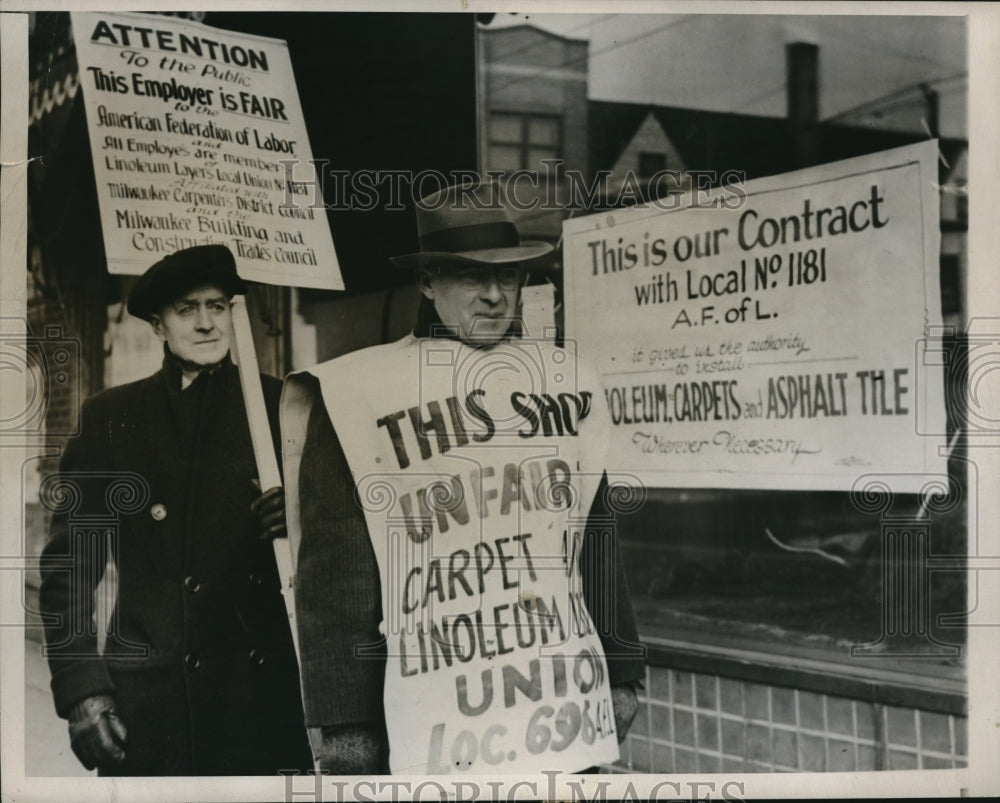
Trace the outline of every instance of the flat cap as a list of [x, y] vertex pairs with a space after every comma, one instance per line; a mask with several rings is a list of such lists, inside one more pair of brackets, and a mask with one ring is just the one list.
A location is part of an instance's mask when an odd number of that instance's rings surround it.
[[246, 292], [246, 285], [237, 273], [234, 258], [230, 250], [224, 245], [212, 244], [182, 249], [165, 257], [153, 265], [139, 278], [128, 297], [127, 308], [130, 314], [148, 321], [165, 306], [193, 288], [208, 284], [217, 286], [229, 297]]

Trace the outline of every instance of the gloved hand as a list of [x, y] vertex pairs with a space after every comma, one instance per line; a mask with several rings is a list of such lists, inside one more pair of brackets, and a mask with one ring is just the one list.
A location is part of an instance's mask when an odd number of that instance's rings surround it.
[[[275, 486], [257, 498], [251, 505], [251, 510], [258, 520], [260, 540], [268, 540], [287, 537], [284, 494], [282, 486]], [[258, 479], [252, 479], [252, 483], [257, 491], [262, 491]]]
[[80, 761], [88, 770], [122, 763], [125, 758], [124, 746], [127, 733], [124, 725], [115, 712], [115, 701], [110, 695], [102, 694], [86, 698], [75, 705], [71, 710], [69, 716], [69, 732], [72, 749]]
[[635, 689], [632, 684], [611, 686], [611, 692], [618, 742], [623, 742], [638, 710], [638, 701]]
[[324, 726], [320, 729], [313, 729], [310, 734], [313, 739], [313, 748], [319, 769], [335, 775], [361, 775], [388, 774], [388, 743], [383, 729], [372, 723], [361, 723], [335, 726]]

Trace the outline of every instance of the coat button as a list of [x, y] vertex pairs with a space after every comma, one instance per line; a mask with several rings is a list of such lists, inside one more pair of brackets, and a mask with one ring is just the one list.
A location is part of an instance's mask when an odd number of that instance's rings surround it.
[[150, 512], [153, 520], [160, 521], [166, 518], [167, 514], [167, 509], [163, 504], [159, 503], [152, 505]]
[[256, 648], [250, 650], [249, 656], [251, 660], [256, 662], [259, 665], [263, 665], [264, 661], [264, 657], [259, 652]]
[[186, 590], [192, 593], [197, 593], [200, 589], [200, 584], [191, 576], [187, 576], [184, 581], [184, 586]]
[[192, 653], [185, 654], [184, 662], [186, 667], [189, 671], [193, 671], [199, 668], [200, 664], [200, 661], [196, 655]]

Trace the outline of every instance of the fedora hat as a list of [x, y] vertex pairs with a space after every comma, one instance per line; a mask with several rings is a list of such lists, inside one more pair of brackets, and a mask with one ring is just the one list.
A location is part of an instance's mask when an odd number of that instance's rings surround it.
[[246, 294], [246, 285], [237, 273], [234, 257], [229, 248], [223, 245], [210, 244], [182, 249], [161, 259], [140, 276], [127, 298], [127, 308], [130, 314], [148, 321], [162, 310], [164, 306], [174, 301], [188, 291], [203, 285], [215, 285], [230, 298], [235, 294]]
[[[396, 266], [413, 267], [431, 264], [499, 264], [530, 261], [554, 251], [552, 244], [541, 241], [522, 240], [509, 212], [503, 203], [496, 183], [476, 186], [464, 185], [450, 186], [422, 198], [416, 205], [416, 218], [420, 251], [390, 258]], [[482, 188], [489, 189], [489, 195], [485, 201], [476, 190]]]

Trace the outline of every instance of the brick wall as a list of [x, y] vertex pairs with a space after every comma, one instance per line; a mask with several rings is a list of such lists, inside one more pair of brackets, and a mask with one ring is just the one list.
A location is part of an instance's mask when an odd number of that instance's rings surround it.
[[967, 720], [963, 717], [889, 705], [661, 667], [648, 667], [645, 688], [640, 694], [640, 710], [622, 749], [622, 758], [611, 770], [621, 772], [801, 772], [953, 768], [967, 766]]

